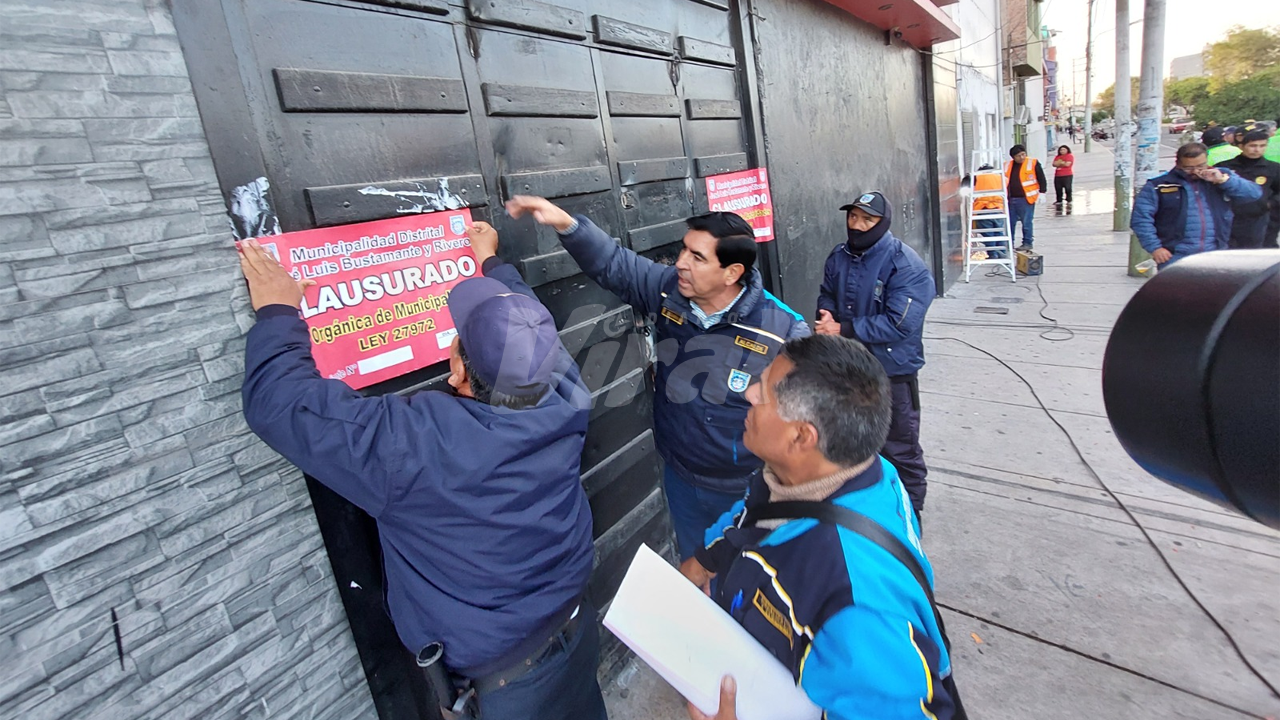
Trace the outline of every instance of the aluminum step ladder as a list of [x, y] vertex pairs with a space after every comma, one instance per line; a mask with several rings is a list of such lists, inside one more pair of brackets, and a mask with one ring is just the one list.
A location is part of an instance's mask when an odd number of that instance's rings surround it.
[[970, 198], [963, 208], [965, 217], [964, 264], [964, 279], [967, 284], [975, 267], [990, 266], [1003, 267], [1008, 271], [1011, 281], [1016, 282], [1016, 261], [1013, 248], [1012, 226], [1009, 218], [1001, 151], [997, 149], [973, 151]]

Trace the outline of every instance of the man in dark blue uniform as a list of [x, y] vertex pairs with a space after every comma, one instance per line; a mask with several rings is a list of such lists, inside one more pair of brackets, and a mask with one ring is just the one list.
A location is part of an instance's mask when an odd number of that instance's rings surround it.
[[[893, 466], [876, 454], [888, 431], [891, 416], [889, 383], [879, 362], [866, 348], [849, 339], [820, 335], [789, 342], [748, 393], [752, 406], [746, 420], [745, 443], [767, 463], [761, 477], [754, 480], [749, 494], [705, 534], [706, 545], [681, 566], [681, 572], [702, 589], [781, 662], [828, 720], [882, 720], [886, 718], [953, 719], [957, 700], [945, 638], [923, 584], [933, 585], [933, 571], [920, 546], [918, 521]], [[894, 540], [921, 570], [919, 582], [902, 559], [866, 534], [795, 512], [797, 502], [858, 513]], [[726, 682], [714, 720], [736, 718], [732, 683]], [[709, 720], [691, 704], [691, 718]]]
[[593, 561], [592, 517], [578, 474], [590, 403], [574, 363], [560, 343], [553, 320], [515, 270], [496, 257], [497, 233], [478, 222], [469, 232], [473, 249], [486, 277], [465, 280], [452, 290], [447, 302], [458, 332], [451, 349], [449, 382], [457, 394], [431, 391], [409, 396], [364, 397], [340, 381], [321, 378], [311, 356], [307, 325], [298, 317], [303, 287], [253, 240], [241, 244], [241, 263], [258, 320], [247, 336], [243, 406], [247, 422], [256, 434], [295, 465], [373, 516], [378, 523], [386, 581], [386, 605], [403, 644], [413, 653], [442, 646], [445, 666], [474, 687], [484, 720], [548, 718], [605, 720], [605, 711], [596, 678], [598, 647], [595, 612], [583, 597]]
[[819, 317], [814, 329], [817, 334], [839, 335], [861, 341], [880, 360], [891, 382], [893, 419], [882, 453], [895, 466], [918, 514], [924, 507], [927, 470], [919, 440], [920, 400], [917, 373], [925, 365], [922, 335], [925, 315], [937, 289], [932, 276], [917, 252], [891, 235], [892, 206], [880, 192], [869, 192], [839, 209], [846, 212], [847, 240], [832, 250], [827, 260], [817, 303]]
[[750, 479], [759, 472], [762, 462], [742, 445], [743, 422], [749, 407], [744, 393], [788, 339], [811, 334], [805, 320], [762, 287], [761, 275], [755, 267], [756, 245], [752, 228], [734, 213], [714, 212], [688, 219], [683, 248], [674, 266], [658, 264], [624, 248], [584, 216], [572, 216], [543, 198], [517, 196], [505, 205], [510, 216], [532, 215], [537, 222], [553, 227], [560, 235], [562, 244], [589, 277], [649, 318], [655, 328], [656, 349], [654, 420], [655, 446], [664, 461], [664, 484], [681, 558], [690, 557], [700, 545], [704, 531], [745, 493]]

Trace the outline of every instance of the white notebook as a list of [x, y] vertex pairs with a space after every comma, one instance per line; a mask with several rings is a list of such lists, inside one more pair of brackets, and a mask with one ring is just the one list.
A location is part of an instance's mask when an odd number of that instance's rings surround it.
[[604, 619], [603, 624], [672, 686], [705, 713], [714, 714], [718, 708], [720, 681], [725, 674], [737, 679], [737, 713], [740, 720], [817, 720], [822, 712], [794, 682], [789, 671], [728, 614], [645, 544], [640, 547]]

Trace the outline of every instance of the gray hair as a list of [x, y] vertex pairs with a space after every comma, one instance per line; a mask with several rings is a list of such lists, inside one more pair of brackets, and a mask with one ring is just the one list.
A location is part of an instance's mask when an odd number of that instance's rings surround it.
[[818, 435], [818, 448], [825, 458], [840, 466], [849, 467], [863, 462], [880, 451], [886, 441], [891, 419], [890, 385], [882, 365], [864, 346], [853, 340], [836, 336], [815, 335], [788, 342], [780, 354], [792, 361], [794, 367], [788, 375], [776, 384], [774, 391], [780, 417], [788, 422], [800, 421], [814, 425]]

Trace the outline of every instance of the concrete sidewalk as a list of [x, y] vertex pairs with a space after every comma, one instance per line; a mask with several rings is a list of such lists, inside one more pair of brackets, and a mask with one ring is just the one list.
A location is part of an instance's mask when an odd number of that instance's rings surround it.
[[[937, 592], [951, 636], [956, 677], [971, 716], [980, 720], [1116, 718], [1197, 720], [1280, 716], [1280, 700], [1251, 672], [1223, 630], [1272, 685], [1280, 685], [1280, 534], [1154, 480], [1129, 459], [1111, 433], [1101, 398], [1100, 370], [1108, 333], [1123, 306], [1143, 281], [1126, 277], [1128, 234], [1111, 232], [1111, 154], [1098, 146], [1091, 155], [1077, 154], [1076, 200], [1069, 215], [1043, 204], [1038, 208], [1036, 248], [1045, 256], [1045, 274], [1038, 278], [974, 277], [972, 284], [958, 283], [930, 309], [925, 335], [929, 362], [922, 374], [923, 442], [931, 470], [924, 542], [937, 576]], [[650, 671], [642, 665], [622, 674], [606, 691], [612, 719], [684, 718], [683, 702]], [[1006, 316], [977, 313], [979, 307], [1008, 309]]]

